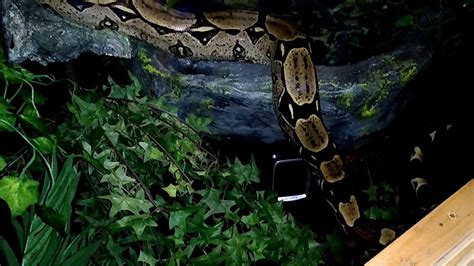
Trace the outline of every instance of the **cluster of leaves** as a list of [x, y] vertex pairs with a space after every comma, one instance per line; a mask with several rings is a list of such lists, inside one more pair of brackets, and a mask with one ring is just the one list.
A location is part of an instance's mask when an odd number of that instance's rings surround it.
[[365, 192], [369, 198], [369, 203], [371, 204], [370, 208], [364, 211], [364, 216], [372, 220], [383, 220], [390, 221], [397, 217], [398, 213], [396, 206], [393, 206], [393, 202], [396, 202], [396, 197], [397, 193], [392, 186], [386, 183], [382, 183], [379, 187], [371, 183], [369, 187]]
[[[2, 217], [3, 223], [11, 224], [16, 239], [5, 239], [0, 233], [0, 263], [4, 260], [9, 265], [19, 265], [18, 253], [22, 256], [22, 262], [28, 265], [36, 260], [36, 255], [40, 258], [50, 258], [47, 262], [53, 262], [70, 265], [82, 254], [75, 254], [76, 250], [69, 247], [71, 237], [69, 233], [70, 228], [71, 206], [78, 182], [78, 175], [73, 165], [73, 158], [64, 153], [58, 155], [57, 137], [49, 130], [52, 126], [49, 120], [41, 116], [40, 107], [46, 104], [47, 98], [41, 95], [37, 88], [51, 85], [55, 82], [54, 77], [47, 75], [37, 75], [18, 65], [8, 65], [2, 51], [0, 51], [0, 83], [2, 87], [0, 99], [0, 199], [6, 202], [8, 206], [7, 214]], [[64, 164], [63, 169], [59, 169], [59, 164]], [[58, 250], [64, 251], [59, 255]]]
[[[93, 191], [83, 193], [79, 205], [78, 217], [81, 222], [102, 229], [98, 236], [107, 244], [100, 247], [100, 257], [93, 258], [100, 264], [114, 261], [120, 264], [141, 261], [149, 264], [164, 263], [171, 265], [186, 264], [245, 264], [261, 260], [301, 263], [307, 261], [318, 261], [320, 254], [310, 232], [299, 228], [291, 218], [285, 215], [274, 197], [267, 197], [264, 193], [251, 190], [252, 183], [258, 181], [259, 172], [254, 163], [243, 165], [237, 159], [232, 163], [219, 164], [213, 156], [202, 146], [198, 134], [186, 124], [192, 124], [204, 130], [210, 120], [189, 117], [188, 123], [183, 123], [178, 120], [172, 110], [159, 101], [140, 96], [141, 88], [136, 79], [133, 84], [125, 88], [113, 85], [108, 96], [95, 99], [93, 95], [74, 96], [68, 109], [76, 116], [77, 126], [67, 125], [67, 135], [72, 136], [70, 144], [82, 146], [83, 158], [89, 163], [83, 170]], [[130, 248], [130, 243], [135, 243], [138, 248]]]
[[[312, 232], [297, 225], [291, 216], [285, 213], [273, 194], [255, 190], [253, 184], [259, 180], [259, 172], [253, 160], [247, 165], [237, 160], [221, 162], [203, 144], [196, 129], [205, 131], [211, 120], [192, 116], [185, 122], [178, 119], [175, 111], [159, 100], [149, 98], [143, 94], [139, 83], [134, 77], [132, 84], [124, 88], [113, 84], [104, 91], [84, 92], [75, 87], [71, 100], [67, 106], [71, 116], [59, 125], [50, 125], [35, 106], [42, 103], [35, 90], [35, 84], [55, 81], [51, 77], [35, 75], [18, 66], [7, 66], [2, 58], [1, 70], [3, 74], [4, 91], [0, 100], [0, 130], [19, 136], [23, 143], [17, 152], [9, 156], [0, 154], [0, 198], [6, 201], [12, 213], [11, 223], [15, 229], [19, 250], [0, 235], [0, 254], [4, 255], [9, 265], [25, 264], [29, 265], [140, 264], [164, 264], [169, 265], [192, 264], [248, 264], [254, 262], [277, 262], [281, 264], [314, 264], [321, 260], [322, 247], [313, 238]], [[24, 96], [14, 105], [17, 95]]]
[[[36, 75], [17, 65], [9, 66], [5, 64], [6, 59], [1, 51], [0, 53], [0, 81], [3, 86], [0, 99], [0, 132], [8, 132], [15, 133], [26, 145], [24, 149], [18, 150], [15, 153], [7, 155], [0, 154], [0, 173], [2, 178], [0, 181], [0, 197], [4, 199], [9, 205], [13, 215], [18, 215], [25, 212], [26, 208], [30, 205], [36, 203], [38, 196], [39, 183], [33, 179], [32, 172], [28, 170], [30, 169], [39, 157], [51, 172], [52, 168], [47, 157], [54, 152], [55, 146], [55, 137], [49, 134], [47, 128], [45, 121], [42, 120], [39, 112], [37, 106], [45, 103], [46, 99], [37, 93], [33, 86], [38, 85], [46, 85], [54, 81], [52, 78], [46, 75]], [[2, 144], [13, 139], [13, 137], [2, 139]], [[20, 171], [13, 168], [20, 165], [24, 165]]]

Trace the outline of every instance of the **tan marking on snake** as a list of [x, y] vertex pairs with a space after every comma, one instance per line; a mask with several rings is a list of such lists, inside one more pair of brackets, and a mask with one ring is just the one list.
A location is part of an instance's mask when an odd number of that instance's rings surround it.
[[358, 205], [355, 196], [351, 195], [350, 198], [349, 202], [345, 203], [344, 202], [340, 202], [338, 208], [339, 211], [343, 217], [348, 227], [353, 227], [356, 220], [360, 218], [360, 214]]
[[293, 101], [300, 106], [306, 104], [313, 102], [317, 93], [316, 78], [313, 63], [309, 51], [305, 48], [294, 48], [289, 51], [284, 63], [284, 74], [286, 89]]
[[303, 147], [313, 152], [319, 152], [327, 147], [329, 140], [328, 134], [320, 118], [317, 115], [313, 114], [307, 119], [298, 119], [295, 126], [295, 131], [298, 138]]
[[345, 173], [343, 167], [343, 162], [340, 156], [338, 155], [334, 155], [332, 159], [328, 161], [322, 162], [320, 166], [321, 171], [326, 181], [330, 183], [334, 183], [341, 180], [345, 177]]

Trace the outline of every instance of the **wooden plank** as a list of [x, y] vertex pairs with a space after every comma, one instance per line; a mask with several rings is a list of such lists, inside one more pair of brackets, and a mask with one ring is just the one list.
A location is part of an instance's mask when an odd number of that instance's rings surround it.
[[364, 265], [366, 266], [397, 265], [457, 265], [470, 266], [474, 265], [474, 179], [471, 179], [469, 182], [436, 208], [392, 243]]

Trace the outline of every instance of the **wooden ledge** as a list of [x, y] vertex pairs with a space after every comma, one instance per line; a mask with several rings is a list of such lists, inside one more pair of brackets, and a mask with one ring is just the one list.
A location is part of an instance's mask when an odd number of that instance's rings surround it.
[[366, 266], [399, 265], [451, 265], [470, 266], [474, 265], [474, 178], [436, 208], [387, 247], [365, 264]]

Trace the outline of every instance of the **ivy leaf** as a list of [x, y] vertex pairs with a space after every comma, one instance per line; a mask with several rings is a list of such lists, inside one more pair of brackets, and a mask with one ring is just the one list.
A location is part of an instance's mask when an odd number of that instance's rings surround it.
[[121, 187], [127, 184], [129, 184], [135, 182], [135, 179], [127, 175], [125, 166], [120, 166], [112, 173], [103, 175], [103, 176], [100, 181], [101, 183], [103, 182], [107, 182], [114, 186]]
[[0, 156], [0, 171], [2, 171], [7, 165], [6, 161], [4, 160], [2, 156]]
[[203, 196], [202, 202], [206, 204], [210, 209], [205, 215], [205, 219], [212, 215], [222, 213], [226, 213], [230, 212], [230, 208], [236, 204], [233, 200], [221, 200], [219, 197], [219, 192], [222, 192], [221, 191], [211, 188], [207, 194]]
[[149, 201], [141, 199], [137, 199], [129, 196], [115, 194], [111, 194], [106, 196], [100, 196], [99, 198], [105, 199], [110, 201], [112, 205], [110, 210], [109, 217], [113, 217], [120, 211], [129, 211], [136, 215], [139, 215], [141, 211], [145, 213], [149, 213], [149, 209], [153, 207], [153, 206]]
[[260, 171], [257, 167], [253, 156], [252, 155], [250, 163], [246, 165], [243, 165], [238, 158], [235, 158], [234, 164], [230, 165], [230, 169], [237, 183], [240, 184], [248, 183], [253, 182], [259, 182]]
[[42, 153], [45, 154], [49, 154], [53, 153], [56, 147], [56, 144], [47, 137], [41, 136], [43, 137], [38, 137], [31, 140], [31, 141], [36, 148]]
[[258, 217], [255, 213], [251, 213], [251, 214], [243, 216], [241, 219], [242, 222], [249, 227], [250, 227], [259, 223], [260, 221]]
[[369, 198], [369, 201], [374, 202], [378, 201], [377, 200], [377, 186], [371, 185], [370, 185], [368, 189], [363, 191], [363, 192], [368, 194]]
[[266, 257], [264, 253], [265, 249], [267, 248], [267, 244], [263, 244], [259, 241], [254, 240], [253, 242], [252, 240], [249, 246], [249, 249], [252, 251], [255, 262], [256, 261], [263, 259], [267, 258]]
[[78, 95], [73, 95], [72, 99], [73, 103], [67, 105], [70, 112], [74, 114], [75, 117], [81, 126], [86, 127], [90, 127], [94, 128], [98, 125], [99, 119], [103, 118], [105, 115], [103, 99], [96, 103], [88, 102], [82, 99]]
[[139, 239], [141, 240], [145, 229], [147, 228], [145, 227], [157, 227], [158, 225], [152, 218], [150, 215], [147, 214], [143, 215], [133, 215], [124, 217], [116, 222], [122, 227], [126, 227], [128, 226], [132, 227], [138, 238]]
[[[116, 161], [105, 160], [103, 164], [104, 168], [108, 170], [111, 170], [115, 168], [120, 165], [120, 163]], [[88, 147], [84, 147], [84, 150], [88, 151], [89, 155], [91, 151], [91, 149], [90, 144]], [[86, 144], [88, 145], [87, 142]]]
[[178, 109], [177, 107], [170, 104], [165, 101], [164, 97], [161, 97], [159, 98], [153, 102], [154, 104], [153, 103], [154, 108], [156, 108], [160, 110], [163, 110], [175, 116], [177, 116]]
[[144, 162], [146, 162], [150, 160], [160, 160], [165, 158], [164, 154], [160, 150], [153, 146], [145, 142], [139, 142], [139, 144], [144, 150]]
[[169, 196], [173, 198], [176, 197], [177, 192], [179, 188], [179, 186], [176, 186], [172, 184], [170, 184], [166, 187], [162, 189], [167, 192]]
[[29, 180], [19, 179], [18, 177], [10, 176], [4, 176], [0, 181], [0, 198], [4, 199], [8, 204], [12, 214], [12, 216], [16, 216], [20, 215], [24, 213], [28, 207], [34, 204], [38, 201], [39, 189], [39, 182], [33, 180]]
[[186, 218], [191, 215], [192, 210], [178, 210], [170, 213], [169, 224], [169, 228], [170, 230], [177, 226], [178, 227], [184, 229], [186, 228]]
[[193, 114], [191, 114], [186, 118], [186, 122], [197, 131], [199, 132], [203, 132], [211, 134], [211, 133], [208, 127], [209, 125], [212, 121], [212, 119], [207, 117], [199, 117]]
[[393, 219], [394, 215], [388, 210], [383, 209], [376, 206], [372, 206], [364, 212], [365, 217], [372, 220], [389, 220]]
[[138, 260], [139, 262], [143, 262], [149, 265], [157, 265], [158, 260], [151, 255], [148, 254], [142, 251], [140, 251]]

